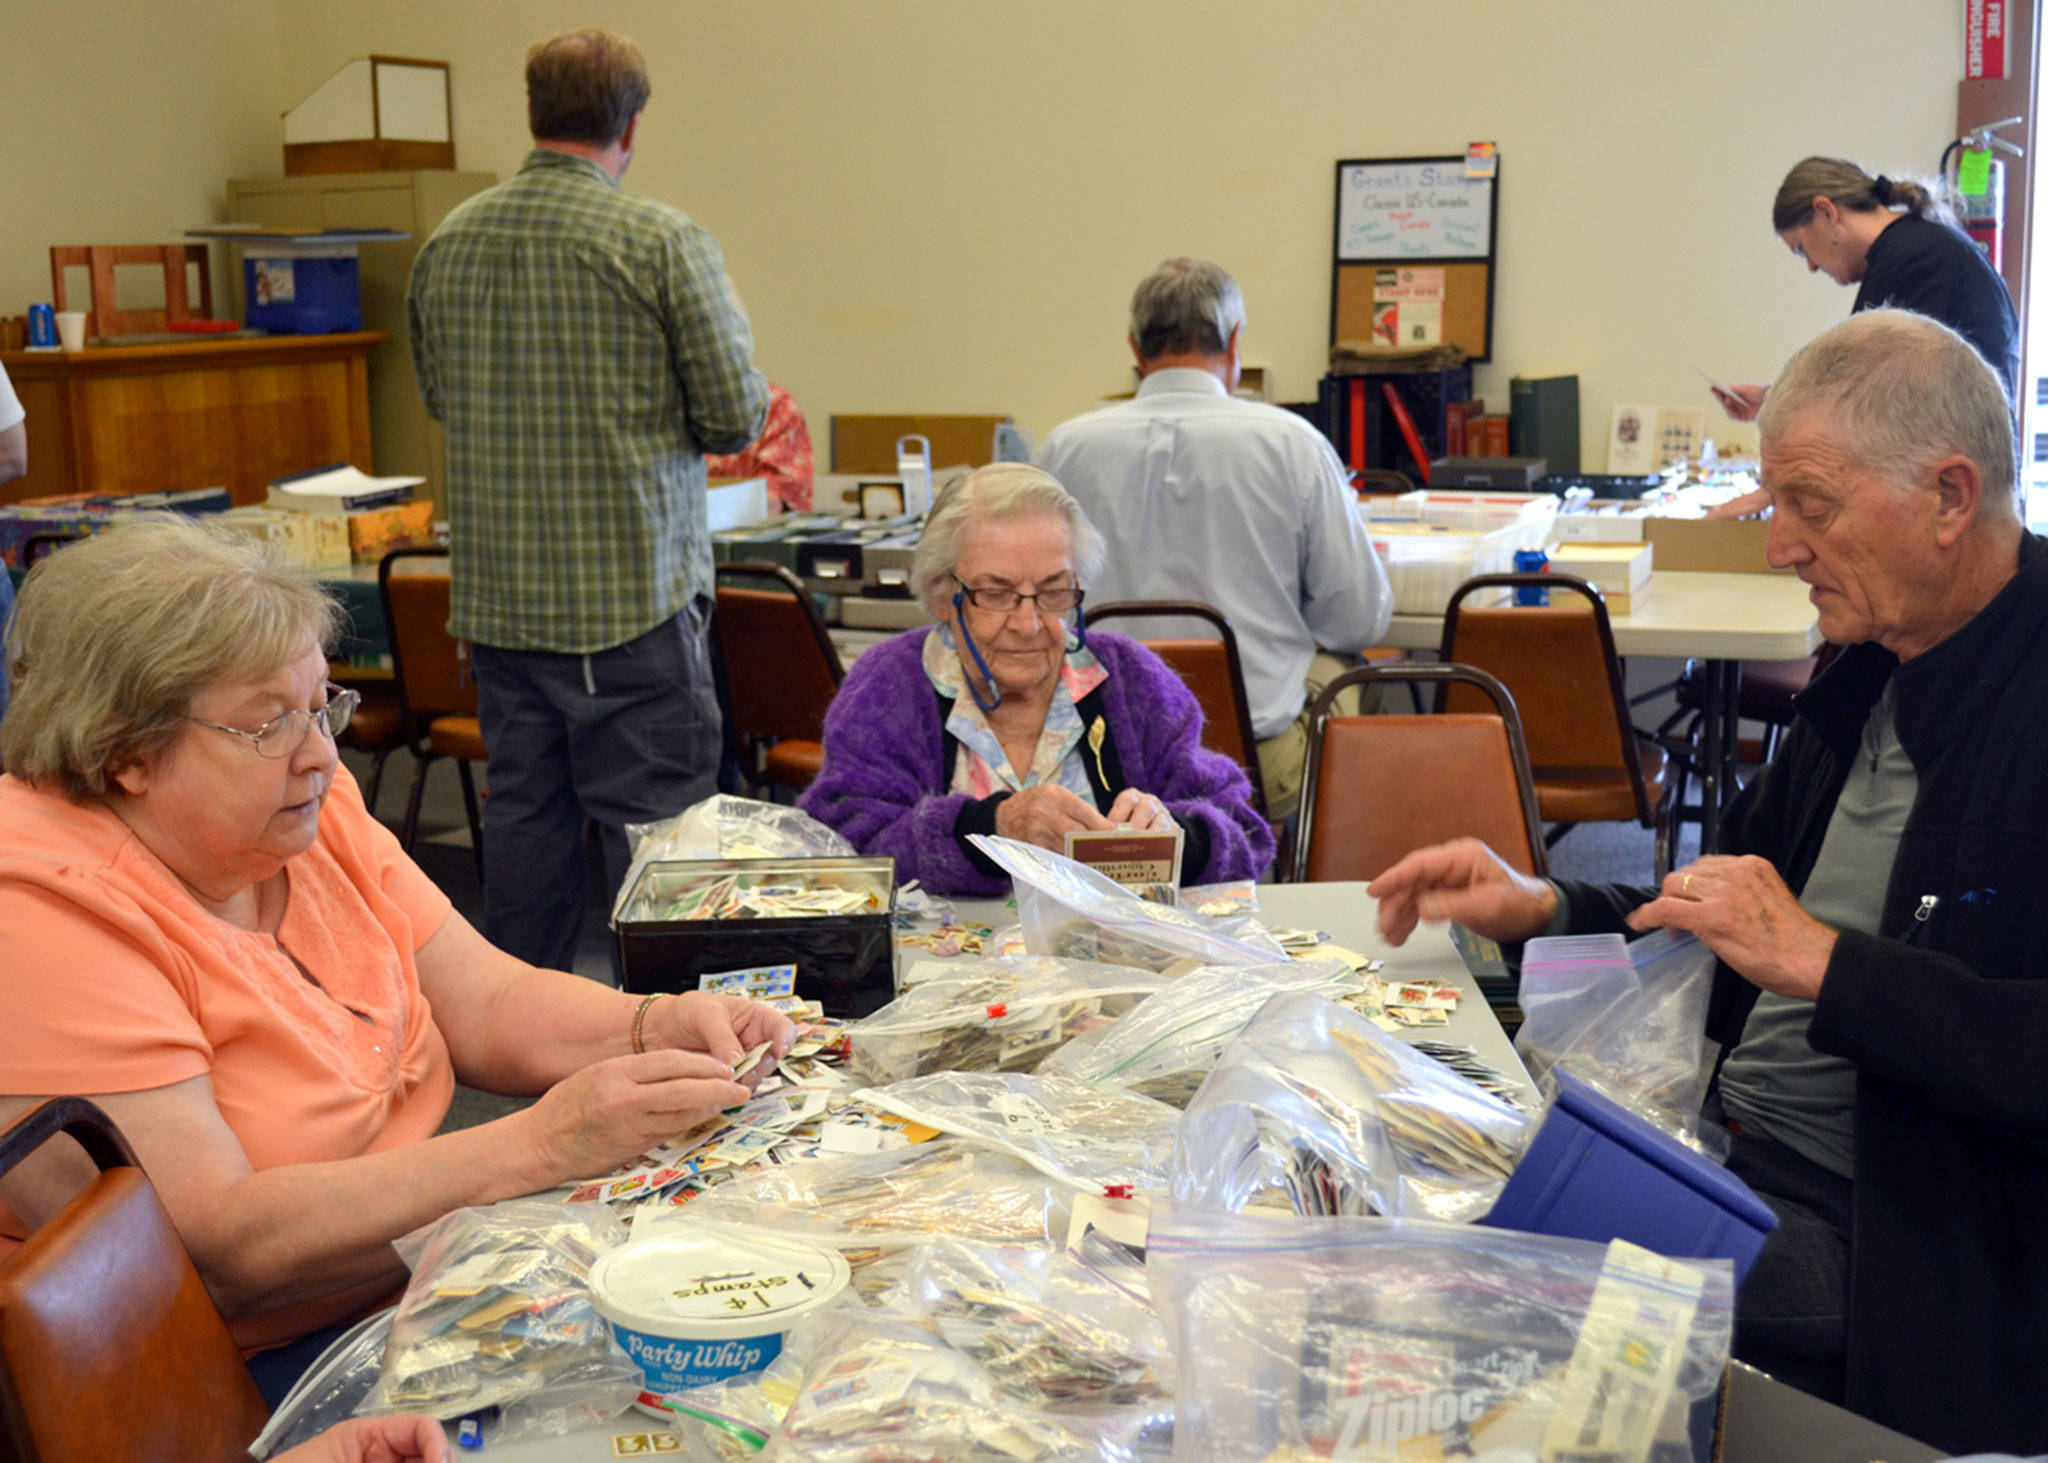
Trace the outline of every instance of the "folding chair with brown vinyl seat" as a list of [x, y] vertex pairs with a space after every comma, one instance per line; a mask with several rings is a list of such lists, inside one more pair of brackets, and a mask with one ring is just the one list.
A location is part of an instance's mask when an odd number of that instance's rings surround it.
[[[1552, 846], [1577, 823], [1596, 821], [1633, 821], [1655, 832], [1654, 875], [1659, 880], [1670, 870], [1675, 836], [1675, 782], [1665, 749], [1633, 726], [1607, 609], [1597, 588], [1568, 574], [1486, 574], [1466, 581], [1454, 592], [1446, 609], [1440, 659], [1483, 669], [1507, 686], [1520, 713], [1542, 817], [1552, 827], [1545, 842]], [[1550, 591], [1549, 605], [1468, 606], [1464, 601], [1481, 590], [1541, 587]], [[1446, 710], [1473, 710], [1479, 698], [1473, 690], [1448, 685], [1438, 703]]]
[[477, 692], [466, 645], [449, 635], [450, 586], [447, 549], [417, 548], [392, 551], [380, 561], [378, 579], [406, 738], [418, 764], [408, 800], [401, 845], [410, 851], [416, 840], [426, 777], [430, 763], [440, 757], [452, 758], [458, 769], [479, 879], [484, 877], [482, 829], [471, 764], [489, 760], [477, 714]]
[[27, 1463], [122, 1459], [122, 1463], [246, 1463], [248, 1446], [266, 1422], [267, 1410], [226, 1326], [159, 1199], [122, 1136], [104, 1113], [86, 1099], [65, 1096], [37, 1105], [0, 1134], [0, 1175], [10, 1171], [60, 1133], [75, 1139], [100, 1170], [92, 1181], [0, 1263], [0, 1430], [7, 1457]]
[[343, 744], [372, 757], [370, 775], [363, 792], [366, 807], [374, 817], [382, 778], [390, 753], [411, 746], [403, 704], [394, 680], [380, 675], [365, 675], [330, 661], [329, 679], [332, 684], [356, 691], [361, 698], [340, 738]]
[[[1301, 881], [1371, 880], [1412, 851], [1460, 837], [1479, 837], [1516, 870], [1540, 877], [1548, 873], [1541, 824], [1517, 707], [1508, 690], [1486, 672], [1456, 664], [1405, 663], [1357, 668], [1329, 683], [1312, 709], [1294, 866]], [[1330, 714], [1339, 694], [1353, 685], [1468, 685], [1492, 704], [1490, 712], [1340, 717]]]
[[743, 774], [755, 789], [769, 783], [802, 790], [814, 780], [823, 764], [823, 720], [845, 672], [815, 604], [801, 580], [782, 566], [762, 561], [742, 561], [720, 565], [713, 625], [729, 694], [731, 726], [741, 742]]
[[1141, 642], [1171, 668], [1194, 694], [1203, 712], [1202, 745], [1233, 760], [1246, 771], [1251, 784], [1253, 808], [1263, 817], [1267, 815], [1261, 768], [1237, 640], [1228, 618], [1209, 604], [1189, 601], [1121, 601], [1085, 609], [1086, 622], [1092, 627], [1113, 619], [1158, 619], [1174, 617], [1202, 620], [1216, 631], [1215, 637], [1143, 638]]

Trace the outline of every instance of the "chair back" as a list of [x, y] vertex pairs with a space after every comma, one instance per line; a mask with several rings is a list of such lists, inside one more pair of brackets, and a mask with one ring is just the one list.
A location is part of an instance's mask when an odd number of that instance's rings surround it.
[[[1608, 612], [1599, 591], [1581, 578], [1553, 573], [1484, 575], [1468, 580], [1453, 594], [1446, 609], [1440, 660], [1482, 668], [1506, 685], [1521, 715], [1530, 763], [1539, 780], [1555, 772], [1606, 772], [1627, 775], [1633, 783], [1638, 816], [1647, 819], [1650, 807]], [[1538, 586], [1551, 591], [1549, 606], [1473, 607], [1463, 602], [1478, 590]], [[1446, 711], [1472, 711], [1484, 705], [1477, 693], [1463, 686], [1446, 686], [1438, 704]]]
[[744, 738], [822, 742], [824, 715], [843, 678], [843, 668], [819, 611], [803, 583], [784, 567], [763, 561], [741, 561], [720, 566], [713, 624], [727, 679], [734, 731]]
[[410, 734], [417, 739], [427, 722], [442, 716], [476, 716], [477, 692], [466, 644], [447, 633], [451, 591], [446, 548], [396, 549], [380, 560], [378, 580], [393, 662], [394, 677]]
[[[1312, 710], [1295, 859], [1296, 878], [1304, 881], [1371, 880], [1412, 851], [1460, 837], [1479, 837], [1516, 870], [1540, 877], [1548, 873], [1540, 819], [1515, 700], [1496, 679], [1470, 666], [1398, 662], [1355, 669], [1328, 683]], [[1490, 708], [1482, 713], [1337, 717], [1329, 714], [1338, 694], [1351, 686], [1390, 683], [1469, 686]]]
[[9, 1457], [27, 1463], [103, 1459], [143, 1463], [242, 1463], [268, 1412], [241, 1357], [162, 1204], [117, 1129], [95, 1105], [81, 1098], [57, 1098], [35, 1107], [0, 1135], [0, 1175], [62, 1132], [79, 1142], [101, 1172], [0, 1264], [0, 1418]]
[[1157, 620], [1167, 618], [1189, 618], [1206, 622], [1217, 633], [1212, 637], [1172, 638], [1140, 637], [1143, 644], [1161, 658], [1187, 685], [1196, 698], [1203, 713], [1202, 745], [1231, 759], [1246, 771], [1252, 787], [1254, 809], [1266, 816], [1263, 783], [1239, 647], [1227, 617], [1206, 603], [1175, 601], [1122, 601], [1086, 609], [1086, 622], [1095, 627], [1116, 619]]

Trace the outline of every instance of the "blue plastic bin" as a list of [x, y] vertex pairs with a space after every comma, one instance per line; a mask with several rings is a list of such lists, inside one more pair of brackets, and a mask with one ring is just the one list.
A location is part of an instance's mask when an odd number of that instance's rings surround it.
[[281, 334], [318, 334], [352, 332], [362, 329], [358, 259], [353, 247], [298, 251], [279, 251], [252, 246], [245, 251], [243, 260], [247, 326]]
[[1777, 1220], [1775, 1214], [1739, 1178], [1568, 1074], [1558, 1072], [1558, 1097], [1485, 1222], [1489, 1226], [1601, 1243], [1620, 1238], [1672, 1258], [1727, 1258], [1733, 1262], [1738, 1287]]

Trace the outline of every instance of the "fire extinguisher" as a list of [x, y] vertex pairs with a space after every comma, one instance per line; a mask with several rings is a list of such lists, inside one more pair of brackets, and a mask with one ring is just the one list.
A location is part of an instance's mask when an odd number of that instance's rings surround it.
[[[2023, 116], [1983, 125], [1950, 144], [1943, 154], [1940, 171], [1962, 201], [1962, 227], [1987, 257], [1994, 270], [2002, 270], [2003, 227], [2005, 206], [2005, 164], [1995, 156], [1976, 157], [2000, 148], [2016, 157], [2023, 156], [2023, 148], [1995, 134], [1998, 128], [2023, 125]], [[1956, 157], [1955, 173], [1949, 173], [1949, 157]]]

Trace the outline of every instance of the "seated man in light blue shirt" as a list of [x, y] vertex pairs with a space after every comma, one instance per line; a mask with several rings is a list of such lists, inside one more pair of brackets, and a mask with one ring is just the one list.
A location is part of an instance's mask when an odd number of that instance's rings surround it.
[[[1039, 462], [1077, 498], [1109, 544], [1108, 568], [1090, 591], [1092, 600], [1197, 600], [1225, 614], [1239, 641], [1269, 816], [1284, 819], [1298, 804], [1305, 763], [1307, 710], [1322, 687], [1349, 666], [1343, 655], [1373, 645], [1386, 633], [1392, 607], [1387, 577], [1372, 548], [1345, 470], [1328, 441], [1303, 419], [1283, 409], [1234, 397], [1245, 312], [1240, 288], [1217, 264], [1184, 258], [1167, 261], [1141, 283], [1133, 296], [1129, 339], [1143, 378], [1135, 399], [1071, 420], [1052, 431]], [[1138, 633], [1172, 633], [1169, 622]]]

